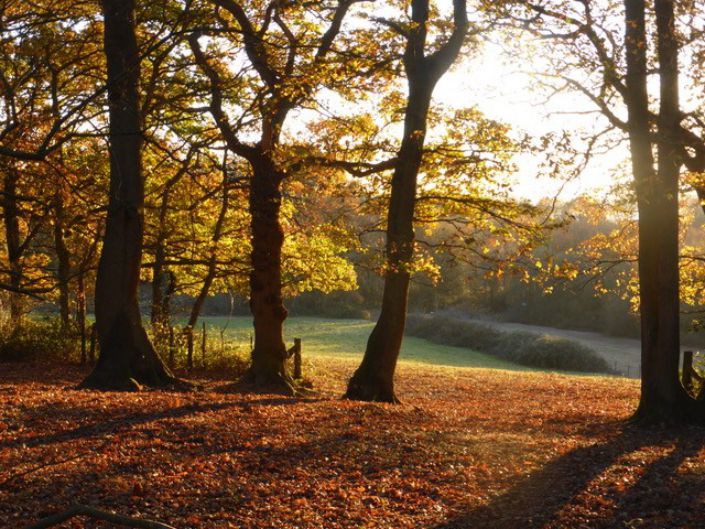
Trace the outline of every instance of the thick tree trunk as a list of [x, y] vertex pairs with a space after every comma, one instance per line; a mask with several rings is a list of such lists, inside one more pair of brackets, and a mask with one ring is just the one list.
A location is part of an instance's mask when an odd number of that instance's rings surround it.
[[[249, 208], [251, 216], [251, 242], [250, 305], [254, 320], [255, 340], [250, 368], [243, 381], [264, 388], [283, 391], [290, 393], [295, 389], [285, 367], [286, 353], [283, 338], [283, 323], [287, 315], [282, 299], [281, 268], [281, 256], [284, 234], [279, 219], [281, 200], [281, 184], [286, 175], [275, 163], [282, 126], [289, 112], [301, 104], [316, 87], [293, 71], [300, 66], [307, 71], [313, 71], [324, 62], [340, 29], [351, 2], [338, 2], [329, 27], [321, 36], [312, 61], [307, 65], [299, 64], [299, 55], [293, 46], [287, 66], [280, 74], [278, 61], [271, 62], [266, 49], [259, 45], [267, 28], [256, 31], [246, 12], [238, 2], [226, 1], [217, 3], [234, 16], [241, 28], [246, 55], [266, 88], [257, 104], [262, 117], [260, 139], [255, 145], [243, 143], [238, 136], [239, 132], [231, 126], [223, 108], [224, 95], [219, 72], [210, 65], [199, 45], [197, 33], [190, 36], [189, 41], [195, 60], [210, 82], [210, 110], [224, 140], [231, 151], [248, 160], [253, 172], [250, 188]], [[292, 92], [288, 87], [289, 81], [296, 79], [298, 89]], [[295, 38], [286, 28], [287, 37]]]
[[250, 188], [249, 209], [251, 216], [251, 241], [252, 245], [250, 283], [250, 306], [254, 321], [254, 346], [251, 355], [252, 362], [248, 373], [245, 377], [246, 381], [266, 389], [288, 393], [293, 392], [291, 378], [285, 369], [286, 349], [283, 338], [283, 324], [288, 314], [283, 304], [281, 272], [282, 250], [284, 235], [279, 219], [281, 200], [280, 186], [284, 176], [266, 154], [262, 154], [252, 163], [253, 175]]
[[662, 12], [657, 12], [659, 31], [659, 60], [661, 67], [661, 107], [659, 117], [658, 167], [654, 168], [648, 106], [645, 19], [644, 0], [626, 0], [626, 36], [629, 133], [633, 172], [636, 185], [639, 216], [639, 266], [642, 364], [641, 398], [636, 417], [646, 421], [674, 420], [683, 414], [686, 395], [678, 376], [680, 345], [679, 339], [678, 210], [678, 181], [680, 170], [675, 139], [678, 122], [678, 98], [676, 54], [676, 44], [661, 32], [673, 23], [663, 19], [668, 17], [666, 2], [657, 2]]
[[401, 347], [406, 317], [409, 284], [414, 250], [414, 229], [413, 222], [416, 199], [417, 177], [422, 161], [428, 113], [435, 84], [456, 59], [466, 35], [468, 24], [465, 0], [453, 0], [453, 32], [446, 42], [429, 56], [425, 55], [427, 24], [430, 12], [428, 0], [411, 0], [411, 14], [414, 25], [409, 31], [404, 54], [404, 66], [408, 80], [408, 94], [402, 143], [398, 152], [391, 184], [391, 193], [387, 223], [386, 255], [387, 259], [382, 304], [380, 316], [369, 338], [362, 362], [349, 382], [345, 398], [373, 401], [397, 402], [394, 387], [394, 374]]
[[432, 92], [432, 84], [427, 80], [414, 79], [410, 84], [410, 92], [406, 112], [404, 136], [392, 180], [390, 203], [388, 211], [386, 252], [387, 264], [380, 316], [368, 340], [366, 350], [361, 364], [349, 382], [346, 398], [373, 401], [398, 402], [394, 390], [393, 378], [402, 342], [406, 317], [410, 272], [414, 249], [414, 229], [413, 222], [416, 199], [417, 177], [421, 163], [426, 129], [426, 120]]
[[142, 138], [138, 91], [139, 59], [134, 24], [134, 0], [103, 0], [104, 28], [104, 40], [108, 71], [108, 91], [110, 122], [110, 191], [105, 236], [97, 273], [95, 303], [96, 326], [100, 348], [100, 355], [93, 371], [82, 383], [82, 387], [115, 390], [136, 389], [141, 384], [160, 386], [176, 381], [155, 352], [143, 327], [138, 304], [138, 291], [143, 235], [143, 209], [144, 193], [141, 169], [141, 150]]

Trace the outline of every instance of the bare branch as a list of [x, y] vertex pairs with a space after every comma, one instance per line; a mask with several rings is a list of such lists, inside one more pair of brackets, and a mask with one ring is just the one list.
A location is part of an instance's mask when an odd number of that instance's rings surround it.
[[137, 529], [175, 529], [174, 527], [160, 522], [137, 518], [113, 513], [88, 506], [79, 504], [72, 507], [61, 513], [46, 517], [34, 524], [27, 527], [26, 529], [44, 529], [55, 526], [77, 516], [86, 516], [104, 521], [125, 527], [129, 527]]

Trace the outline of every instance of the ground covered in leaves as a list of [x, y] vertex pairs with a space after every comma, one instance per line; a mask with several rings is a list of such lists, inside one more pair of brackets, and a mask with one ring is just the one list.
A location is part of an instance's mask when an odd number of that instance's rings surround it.
[[[72, 390], [83, 374], [76, 368], [0, 364], [0, 528], [21, 528], [77, 502], [123, 514], [159, 520], [179, 528], [469, 528], [705, 528], [705, 429], [693, 428], [641, 430], [624, 422], [635, 407], [638, 391], [635, 381], [473, 369], [444, 368], [405, 364], [400, 367], [398, 390], [404, 404], [397, 406], [348, 402], [337, 399], [354, 364], [320, 359], [312, 377], [321, 395], [301, 400], [223, 392], [224, 381], [204, 380], [205, 389], [190, 393], [151, 392], [120, 394]], [[109, 527], [97, 522], [75, 519], [60, 527]]]

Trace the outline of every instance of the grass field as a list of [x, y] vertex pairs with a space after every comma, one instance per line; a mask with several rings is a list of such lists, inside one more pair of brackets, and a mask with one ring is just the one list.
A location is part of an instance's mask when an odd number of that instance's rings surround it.
[[[366, 341], [375, 323], [363, 320], [329, 319], [310, 317], [297, 317], [288, 319], [285, 325], [285, 339], [288, 344], [293, 344], [294, 337], [302, 338], [303, 357], [330, 357], [344, 359], [360, 359], [365, 349]], [[406, 336], [404, 340], [400, 361], [459, 367], [482, 367], [499, 369], [528, 370], [528, 368], [505, 361], [468, 349], [434, 344], [423, 339]], [[250, 317], [219, 317], [211, 316], [204, 318], [211, 339], [220, 339], [221, 332], [224, 340], [237, 343], [245, 350], [249, 349], [252, 321]]]

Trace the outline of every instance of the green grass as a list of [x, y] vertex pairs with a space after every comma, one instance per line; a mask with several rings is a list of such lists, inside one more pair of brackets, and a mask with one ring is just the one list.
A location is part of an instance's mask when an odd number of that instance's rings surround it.
[[[350, 359], [361, 359], [367, 339], [373, 327], [373, 323], [365, 320], [331, 319], [308, 317], [288, 318], [285, 324], [285, 337], [287, 344], [292, 345], [294, 337], [302, 338], [303, 357], [330, 357]], [[462, 367], [476, 367], [500, 369], [529, 370], [525, 367], [468, 349], [435, 344], [420, 338], [406, 336], [403, 343], [400, 360], [406, 362]], [[224, 340], [238, 344], [247, 351], [252, 330], [252, 321], [250, 317], [223, 317], [212, 316], [199, 319], [199, 332], [202, 321], [206, 321], [209, 337], [219, 339], [222, 329]]]

